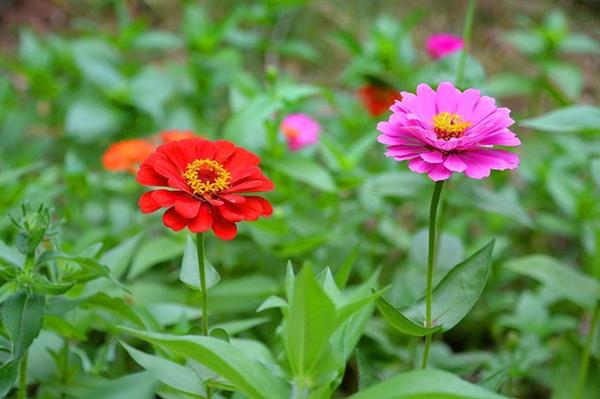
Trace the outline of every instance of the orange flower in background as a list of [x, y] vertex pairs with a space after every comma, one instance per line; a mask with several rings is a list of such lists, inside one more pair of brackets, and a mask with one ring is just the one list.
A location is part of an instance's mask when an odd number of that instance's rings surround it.
[[106, 150], [102, 156], [102, 164], [106, 170], [115, 172], [126, 171], [133, 173], [136, 173], [138, 167], [154, 150], [154, 146], [148, 141], [141, 139], [133, 139], [129, 140], [125, 140], [114, 143]]
[[193, 138], [198, 138], [201, 136], [196, 135], [193, 131], [189, 130], [178, 130], [175, 129], [171, 130], [166, 130], [159, 133], [160, 139], [163, 143], [168, 143], [170, 142]]
[[400, 92], [392, 88], [373, 85], [365, 85], [358, 89], [357, 94], [364, 106], [372, 117], [377, 117], [389, 110], [396, 100], [401, 100], [402, 98]]

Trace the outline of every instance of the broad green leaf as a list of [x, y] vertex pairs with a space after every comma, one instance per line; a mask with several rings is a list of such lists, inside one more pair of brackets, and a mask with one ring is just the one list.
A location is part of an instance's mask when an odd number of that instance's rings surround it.
[[444, 371], [432, 369], [416, 370], [400, 374], [368, 388], [348, 398], [351, 399], [467, 399], [501, 399], [505, 397], [486, 390], [468, 382], [450, 373]]
[[98, 293], [86, 298], [82, 302], [85, 307], [96, 307], [108, 310], [110, 312], [118, 315], [130, 321], [139, 327], [144, 327], [144, 324], [142, 320], [132, 308], [122, 297], [112, 297], [104, 293]]
[[285, 299], [282, 298], [278, 296], [273, 295], [269, 297], [257, 308], [256, 312], [261, 312], [268, 309], [277, 308], [287, 308], [288, 304]]
[[218, 329], [223, 329], [230, 337], [244, 331], [248, 330], [254, 327], [268, 322], [271, 319], [267, 317], [258, 317], [256, 318], [247, 318], [239, 320], [228, 321], [216, 324], [211, 328]]
[[179, 257], [183, 252], [183, 247], [182, 243], [173, 239], [165, 237], [160, 237], [145, 241], [140, 247], [134, 257], [133, 262], [128, 274], [128, 279], [134, 279], [155, 265]]
[[430, 328], [425, 327], [422, 325], [417, 324], [403, 314], [384, 299], [381, 297], [376, 298], [376, 306], [384, 318], [391, 327], [405, 334], [419, 337], [433, 334], [441, 330], [442, 326], [440, 325]]
[[267, 120], [271, 118], [274, 113], [278, 111], [281, 106], [279, 102], [266, 95], [258, 95], [249, 101], [230, 118], [224, 128], [224, 138], [255, 151], [264, 147], [267, 143], [267, 133], [264, 125]]
[[7, 245], [2, 241], [0, 239], [0, 260], [6, 262], [15, 267], [21, 267], [25, 259], [24, 255], [19, 252], [16, 248], [11, 247]]
[[100, 258], [99, 263], [105, 265], [109, 268], [112, 275], [116, 278], [121, 278], [124, 274], [141, 239], [141, 235], [138, 234], [122, 242], [121, 243], [105, 252]]
[[10, 359], [0, 367], [0, 397], [4, 397], [12, 387], [17, 376], [17, 372], [21, 359], [41, 330], [44, 314], [44, 308], [45, 296], [35, 295], [31, 295], [25, 291], [19, 291], [6, 299], [2, 306], [2, 320], [11, 342], [10, 355]]
[[84, 396], [87, 399], [153, 399], [156, 387], [157, 389], [158, 378], [150, 372], [142, 372], [134, 374], [130, 374], [114, 380], [105, 381], [98, 385]]
[[360, 250], [360, 243], [356, 244], [348, 256], [344, 260], [342, 264], [336, 273], [335, 277], [335, 281], [340, 289], [343, 289], [346, 285], [349, 278], [351, 274], [352, 269], [358, 257]]
[[160, 71], [153, 67], [147, 67], [133, 78], [130, 84], [130, 94], [133, 105], [151, 115], [155, 121], [161, 121], [164, 115], [166, 102], [170, 99], [175, 92], [176, 88], [173, 78], [165, 71]]
[[591, 173], [593, 180], [598, 188], [600, 188], [600, 159], [593, 159], [591, 163]]
[[279, 399], [289, 397], [289, 388], [284, 381], [270, 372], [260, 363], [247, 357], [244, 352], [229, 343], [216, 338], [195, 336], [176, 336], [164, 334], [152, 333], [121, 327], [122, 331], [126, 333], [160, 346], [176, 354], [195, 361], [209, 368], [233, 384], [243, 393], [252, 399]]
[[288, 360], [294, 376], [304, 376], [316, 363], [325, 349], [331, 336], [337, 327], [335, 306], [329, 297], [318, 284], [310, 267], [304, 267], [302, 271], [295, 279], [293, 293], [290, 299], [288, 313], [284, 326], [284, 344]]
[[19, 290], [19, 288], [18, 284], [12, 281], [10, 281], [3, 284], [0, 288], [0, 304], [2, 303], [9, 297], [15, 293]]
[[71, 289], [75, 284], [74, 282], [52, 282], [48, 280], [45, 276], [41, 275], [35, 275], [33, 278], [32, 284], [34, 292], [40, 295], [59, 295], [63, 294]]
[[136, 349], [121, 341], [121, 344], [133, 359], [137, 363], [146, 370], [151, 372], [163, 383], [180, 391], [196, 395], [204, 396], [205, 392], [204, 385], [192, 369], [179, 364], [156, 355], [151, 355]]
[[600, 108], [589, 105], [574, 105], [549, 112], [540, 116], [524, 120], [519, 125], [542, 131], [554, 133], [571, 133], [589, 131], [600, 131]]
[[[181, 281], [191, 288], [196, 290], [201, 291], [201, 286], [200, 282], [198, 258], [196, 243], [192, 237], [188, 235], [186, 238], [186, 242], [179, 276], [180, 281]], [[205, 257], [206, 288], [209, 289], [218, 283], [221, 277], [209, 261]]]
[[[442, 330], [446, 331], [452, 328], [466, 316], [476, 303], [483, 292], [491, 266], [491, 257], [494, 244], [493, 240], [470, 257], [457, 265], [448, 272], [433, 290], [432, 307], [432, 317], [435, 325], [442, 325]], [[411, 319], [425, 321], [425, 302], [424, 298], [416, 304], [410, 307], [403, 313]]]
[[230, 336], [226, 330], [222, 328], [214, 328], [210, 331], [209, 336], [228, 342], [230, 342]]
[[38, 335], [42, 325], [44, 314], [45, 297], [40, 295], [30, 294], [25, 291], [20, 291], [7, 299], [4, 303], [2, 309], [2, 319], [7, 332], [11, 341], [13, 358], [20, 358]]
[[103, 103], [98, 100], [79, 100], [72, 105], [68, 110], [66, 115], [65, 128], [67, 135], [83, 142], [89, 142], [105, 138], [115, 133], [119, 128], [121, 124], [121, 119], [116, 109], [107, 104]]
[[202, 314], [200, 307], [193, 307], [177, 303], [153, 303], [148, 306], [148, 310], [159, 325], [164, 326], [172, 325], [185, 320], [192, 320], [200, 318]]
[[532, 278], [547, 286], [562, 297], [567, 299], [584, 308], [592, 308], [596, 304], [600, 297], [600, 284], [594, 279], [583, 274], [575, 269], [568, 266], [551, 257], [544, 255], [530, 255], [507, 262], [506, 267], [516, 272]]
[[281, 173], [299, 181], [307, 184], [313, 187], [326, 192], [336, 192], [336, 184], [329, 172], [313, 160], [307, 158], [293, 157], [290, 156], [281, 161], [274, 161], [268, 162], [269, 166]]

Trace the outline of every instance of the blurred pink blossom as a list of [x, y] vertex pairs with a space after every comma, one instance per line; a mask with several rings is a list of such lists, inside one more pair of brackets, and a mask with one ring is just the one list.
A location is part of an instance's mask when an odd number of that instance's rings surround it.
[[440, 33], [438, 34], [433, 34], [428, 37], [426, 44], [426, 49], [430, 57], [436, 60], [463, 49], [464, 43], [460, 37], [447, 33]]
[[297, 151], [307, 146], [313, 145], [318, 142], [321, 127], [319, 123], [311, 117], [302, 113], [288, 114], [283, 120], [280, 126], [280, 129], [288, 142], [288, 148], [292, 151]]

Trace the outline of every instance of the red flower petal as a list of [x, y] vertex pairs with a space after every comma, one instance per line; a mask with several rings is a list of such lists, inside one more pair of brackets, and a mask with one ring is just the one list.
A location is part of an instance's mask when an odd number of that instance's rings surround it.
[[156, 202], [152, 197], [153, 191], [148, 191], [150, 192], [143, 193], [138, 202], [138, 204], [142, 213], [151, 213], [161, 208], [162, 207], [158, 204]]
[[211, 208], [205, 204], [201, 204], [198, 214], [192, 222], [188, 226], [189, 230], [195, 233], [199, 233], [207, 231], [213, 224], [213, 218], [211, 212]]
[[190, 197], [179, 198], [175, 203], [175, 208], [178, 213], [182, 216], [188, 219], [192, 219], [196, 217], [199, 212], [201, 201]]
[[168, 227], [175, 231], [179, 231], [183, 229], [187, 224], [187, 220], [177, 213], [174, 207], [170, 207], [163, 215], [163, 223]]
[[152, 166], [144, 162], [141, 165], [136, 177], [136, 181], [141, 184], [147, 186], [167, 186], [167, 179], [160, 175], [154, 170]]
[[237, 231], [237, 227], [235, 223], [226, 221], [226, 220], [214, 214], [214, 220], [212, 226], [213, 231], [217, 237], [223, 240], [230, 240], [236, 237]]

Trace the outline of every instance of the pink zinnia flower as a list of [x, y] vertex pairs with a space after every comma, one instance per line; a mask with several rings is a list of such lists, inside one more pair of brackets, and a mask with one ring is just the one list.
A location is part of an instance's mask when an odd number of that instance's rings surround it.
[[382, 133], [377, 140], [388, 147], [387, 156], [399, 161], [408, 160], [408, 168], [417, 173], [427, 173], [432, 180], [436, 181], [448, 179], [453, 172], [462, 173], [471, 178], [480, 179], [489, 176], [491, 170], [515, 169], [519, 163], [519, 158], [514, 153], [501, 149], [492, 148], [496, 146], [517, 146], [521, 141], [507, 128], [515, 122], [509, 117], [510, 111], [507, 107], [498, 108], [493, 98], [481, 95], [477, 89], [468, 89], [462, 92], [454, 87], [452, 83], [444, 82], [438, 86], [437, 92], [425, 84], [420, 84], [417, 88], [416, 94], [402, 92], [402, 100], [397, 102], [391, 107], [392, 113], [388, 121], [379, 123], [377, 129]]
[[464, 45], [463, 41], [460, 37], [447, 33], [441, 33], [439, 34], [434, 34], [429, 36], [426, 43], [426, 49], [430, 57], [437, 60], [455, 52], [462, 50]]
[[300, 113], [287, 115], [281, 123], [280, 128], [288, 143], [289, 150], [295, 151], [299, 150], [307, 146], [312, 145], [318, 142], [319, 135], [321, 131], [321, 127], [319, 123], [308, 115]]

